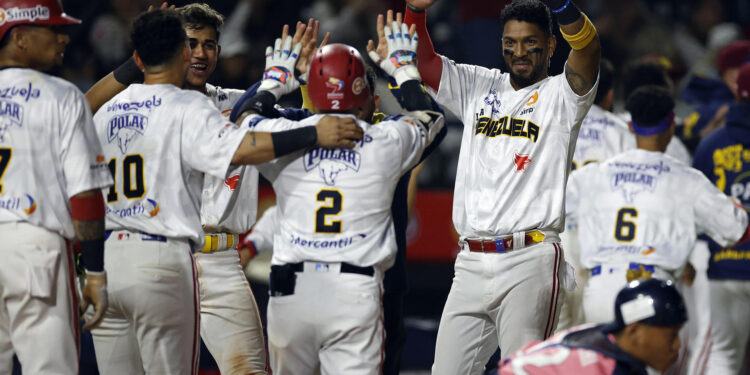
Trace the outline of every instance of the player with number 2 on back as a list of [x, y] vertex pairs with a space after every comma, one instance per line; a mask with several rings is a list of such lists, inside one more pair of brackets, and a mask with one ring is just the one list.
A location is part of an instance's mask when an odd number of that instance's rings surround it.
[[[374, 108], [374, 94], [367, 80], [365, 64], [356, 49], [342, 44], [325, 45], [315, 53], [309, 70], [308, 85], [310, 99], [317, 112], [344, 118], [357, 118], [357, 124], [364, 130], [364, 137], [352, 150], [312, 148], [257, 166], [261, 173], [271, 181], [277, 196], [278, 222], [274, 237], [268, 317], [268, 339], [273, 374], [312, 374], [319, 365], [321, 374], [379, 374], [382, 360], [383, 333], [381, 296], [383, 272], [393, 264], [396, 253], [396, 243], [391, 212], [391, 205], [396, 185], [402, 175], [419, 163], [426, 147], [444, 134], [443, 117], [422, 89], [415, 61], [417, 40], [401, 22], [393, 22], [379, 29], [381, 41], [387, 40], [388, 49], [376, 56], [380, 66], [400, 84], [408, 114], [388, 117], [375, 126], [362, 119], [371, 119]], [[297, 87], [296, 79], [291, 75], [296, 57], [288, 39], [267, 50], [266, 71], [283, 72], [286, 76], [266, 75], [255, 96], [244, 101], [237, 109], [249, 108], [260, 114], [248, 116], [255, 130], [297, 129], [316, 122], [322, 115], [314, 115], [299, 122], [282, 119], [267, 119], [260, 115], [273, 113], [276, 100]]]
[[[435, 0], [408, 0], [405, 23], [415, 25], [419, 37], [418, 66], [426, 85], [436, 93], [436, 101], [459, 117], [464, 125], [453, 200], [453, 223], [460, 236], [461, 250], [457, 256], [453, 283], [442, 314], [438, 334], [432, 374], [478, 374], [499, 345], [502, 355], [509, 354], [531, 340], [544, 339], [554, 332], [565, 290], [574, 287], [573, 277], [564, 259], [559, 237], [564, 225], [565, 184], [580, 125], [595, 98], [600, 60], [600, 43], [594, 26], [571, 0], [516, 0], [505, 7], [501, 15], [503, 27], [502, 46], [508, 72], [471, 65], [458, 64], [435, 52], [427, 32], [425, 11]], [[563, 36], [572, 48], [564, 68], [564, 74], [548, 76], [549, 63], [557, 45], [553, 30], [552, 12], [556, 15]]]

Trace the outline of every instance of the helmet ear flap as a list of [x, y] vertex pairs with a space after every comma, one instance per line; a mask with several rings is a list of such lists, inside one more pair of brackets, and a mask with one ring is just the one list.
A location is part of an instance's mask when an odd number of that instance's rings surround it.
[[342, 44], [329, 44], [318, 50], [311, 64], [310, 71], [316, 73], [310, 75], [308, 79], [308, 92], [312, 103], [318, 110], [346, 111], [355, 108], [362, 107], [370, 96], [369, 85], [367, 84], [365, 63], [358, 51], [352, 47]]

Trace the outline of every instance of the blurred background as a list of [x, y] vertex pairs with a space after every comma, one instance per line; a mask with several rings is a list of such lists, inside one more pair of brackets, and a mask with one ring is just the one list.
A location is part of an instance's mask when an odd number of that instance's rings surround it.
[[[720, 76], [716, 68], [716, 52], [733, 41], [750, 38], [750, 0], [575, 0], [595, 24], [601, 39], [603, 56], [613, 62], [618, 78], [628, 64], [645, 59], [657, 61], [665, 66], [675, 83], [675, 96], [681, 97], [692, 78], [718, 80]], [[408, 256], [409, 290], [406, 301], [408, 336], [403, 361], [404, 373], [426, 373], [432, 362], [437, 325], [453, 274], [453, 261], [458, 250], [457, 237], [451, 222], [452, 189], [455, 177], [462, 127], [455, 117], [449, 117], [449, 133], [442, 145], [428, 160], [419, 180], [420, 190], [408, 232], [409, 244]], [[204, 1], [227, 17], [221, 36], [222, 49], [217, 70], [209, 82], [223, 87], [245, 89], [261, 78], [264, 67], [264, 50], [280, 33], [282, 26], [312, 17], [321, 21], [321, 36], [329, 30], [332, 35], [331, 41], [349, 44], [363, 51], [368, 39], [374, 39], [376, 15], [390, 9], [404, 11], [403, 0], [222, 0]], [[66, 12], [83, 20], [83, 24], [72, 31], [64, 66], [54, 73], [72, 82], [84, 91], [123, 62], [132, 52], [129, 40], [129, 23], [150, 5], [160, 6], [161, 0], [64, 0]], [[500, 41], [501, 31], [499, 15], [508, 0], [439, 0], [428, 12], [428, 28], [437, 52], [459, 62], [503, 69]], [[550, 71], [551, 75], [560, 73], [570, 48], [559, 36], [558, 46]], [[96, 374], [90, 337], [83, 341], [82, 374]], [[382, 82], [377, 90], [383, 98], [382, 111], [389, 113], [401, 112]], [[263, 281], [251, 281], [263, 314], [268, 297]], [[201, 374], [218, 374], [206, 349], [201, 352]], [[681, 100], [678, 116], [688, 119], [697, 107], [688, 100]], [[261, 211], [273, 202], [273, 191], [267, 185], [261, 188]], [[616, 86], [615, 112], [622, 107], [621, 87]], [[195, 1], [175, 1], [169, 4], [181, 6]]]

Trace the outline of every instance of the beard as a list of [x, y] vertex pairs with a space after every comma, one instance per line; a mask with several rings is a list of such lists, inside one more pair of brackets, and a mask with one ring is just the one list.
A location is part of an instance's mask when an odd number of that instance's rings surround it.
[[[546, 56], [539, 56], [539, 64], [533, 65], [531, 71], [523, 75], [518, 74], [514, 72], [512, 59], [506, 59], [506, 63], [509, 67], [509, 73], [512, 81], [520, 88], [529, 86], [537, 82], [543, 78], [546, 68], [543, 62], [548, 60]], [[532, 60], [528, 59], [521, 59], [526, 62], [533, 64]]]

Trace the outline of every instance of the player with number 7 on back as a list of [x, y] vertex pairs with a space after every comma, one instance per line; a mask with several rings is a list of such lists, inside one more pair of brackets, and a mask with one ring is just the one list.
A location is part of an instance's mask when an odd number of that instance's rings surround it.
[[[505, 357], [529, 341], [543, 339], [554, 333], [565, 290], [574, 287], [573, 274], [565, 262], [559, 236], [564, 227], [565, 184], [580, 125], [595, 99], [600, 59], [600, 43], [594, 26], [571, 0], [516, 0], [505, 7], [500, 16], [503, 27], [501, 43], [508, 72], [454, 62], [435, 52], [427, 32], [426, 10], [436, 0], [407, 0], [405, 23], [414, 25], [421, 39], [417, 55], [419, 71], [439, 104], [457, 115], [464, 126], [453, 199], [453, 223], [460, 237], [461, 250], [457, 256], [453, 283], [441, 317], [432, 372], [440, 375], [479, 374], [498, 346]], [[552, 29], [554, 13], [563, 36], [572, 48], [564, 68], [564, 74], [548, 76], [548, 67], [557, 42]]]

